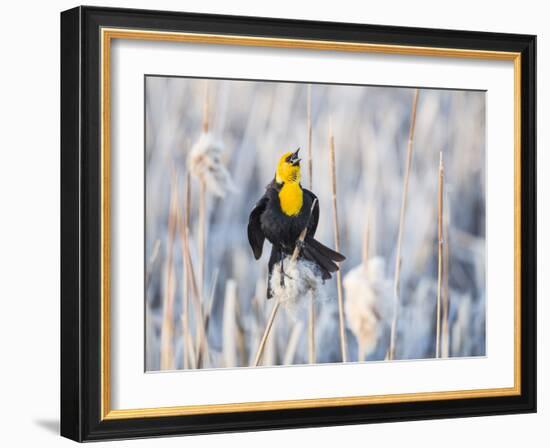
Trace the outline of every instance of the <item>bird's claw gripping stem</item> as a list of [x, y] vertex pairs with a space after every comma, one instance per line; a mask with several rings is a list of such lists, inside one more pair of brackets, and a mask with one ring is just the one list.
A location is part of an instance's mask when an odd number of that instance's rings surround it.
[[304, 249], [305, 245], [305, 244], [304, 240], [300, 239], [299, 238], [296, 242], [296, 245], [299, 249], [301, 251]]
[[281, 287], [285, 287], [285, 283], [284, 278], [286, 277], [292, 280], [292, 277], [285, 273], [284, 268], [283, 260], [281, 258], [281, 268], [280, 285]]

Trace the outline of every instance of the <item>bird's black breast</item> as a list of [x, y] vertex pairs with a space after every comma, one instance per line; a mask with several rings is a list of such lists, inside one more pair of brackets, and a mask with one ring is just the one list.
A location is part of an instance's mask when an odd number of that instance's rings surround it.
[[302, 208], [298, 214], [291, 216], [286, 215], [281, 208], [278, 194], [280, 188], [275, 184], [271, 184], [266, 191], [266, 195], [268, 202], [265, 209], [260, 218], [262, 230], [265, 236], [271, 243], [280, 247], [287, 253], [291, 253], [294, 249], [295, 243], [303, 229], [308, 225], [309, 218], [312, 202], [310, 195], [304, 194]]

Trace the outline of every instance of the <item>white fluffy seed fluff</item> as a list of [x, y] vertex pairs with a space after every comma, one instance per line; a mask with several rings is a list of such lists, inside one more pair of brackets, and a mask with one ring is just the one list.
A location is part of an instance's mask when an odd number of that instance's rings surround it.
[[305, 307], [308, 302], [308, 294], [313, 294], [314, 301], [317, 298], [322, 284], [322, 280], [315, 264], [302, 259], [292, 262], [290, 257], [286, 257], [283, 262], [284, 275], [284, 285], [281, 285], [281, 264], [277, 263], [273, 269], [270, 284], [274, 299], [279, 301], [291, 316], [295, 318], [300, 309]]
[[358, 357], [361, 362], [376, 348], [381, 331], [381, 324], [383, 319], [385, 303], [388, 296], [390, 283], [385, 277], [385, 263], [383, 258], [379, 257], [369, 259], [367, 267], [361, 264], [348, 272], [344, 278], [343, 283], [345, 290], [345, 310], [348, 326], [355, 336], [358, 343]]
[[191, 149], [188, 158], [188, 164], [190, 172], [194, 175], [204, 180], [207, 188], [211, 193], [219, 197], [223, 197], [229, 192], [235, 190], [233, 182], [229, 173], [224, 165], [222, 160], [223, 144], [210, 133], [203, 133]]

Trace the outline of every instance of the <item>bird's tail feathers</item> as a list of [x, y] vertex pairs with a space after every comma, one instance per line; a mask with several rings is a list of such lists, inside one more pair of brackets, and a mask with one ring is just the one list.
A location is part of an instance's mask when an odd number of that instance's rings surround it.
[[307, 237], [304, 242], [304, 246], [302, 250], [302, 255], [305, 259], [313, 262], [317, 264], [321, 271], [323, 280], [331, 278], [331, 273], [338, 271], [339, 267], [335, 262], [341, 262], [346, 258], [341, 254], [329, 248], [318, 241], [311, 237]]
[[315, 239], [311, 237], [306, 237], [305, 241], [306, 245], [308, 245], [316, 249], [320, 253], [326, 257], [334, 261], [341, 262], [347, 258], [345, 256], [335, 251], [324, 245]]

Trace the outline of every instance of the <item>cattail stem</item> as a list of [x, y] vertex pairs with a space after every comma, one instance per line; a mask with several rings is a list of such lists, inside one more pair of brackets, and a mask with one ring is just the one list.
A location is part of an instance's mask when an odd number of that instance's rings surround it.
[[440, 151], [440, 157], [438, 181], [438, 215], [437, 219], [438, 227], [438, 273], [437, 292], [436, 315], [436, 342], [435, 357], [440, 359], [441, 355], [440, 346], [441, 348], [441, 303], [442, 287], [443, 265], [443, 222], [442, 218], [443, 214], [443, 190], [444, 174], [443, 155]]
[[[309, 188], [311, 192], [313, 188], [313, 170], [312, 147], [312, 96], [312, 88], [311, 84], [308, 84], [307, 93], [307, 126], [308, 170]], [[313, 292], [308, 294], [308, 340], [308, 355], [309, 363], [313, 365], [316, 361], [315, 342], [315, 309]]]
[[183, 352], [183, 369], [192, 369], [196, 368], [195, 362], [196, 356], [190, 331], [189, 330], [189, 306], [184, 312], [183, 310], [181, 317], [181, 321], [183, 332], [182, 346]]
[[206, 183], [204, 179], [200, 177], [199, 182], [199, 221], [198, 244], [199, 270], [198, 275], [198, 284], [199, 294], [202, 301], [204, 290], [205, 262], [206, 234]]
[[292, 330], [289, 337], [288, 342], [283, 359], [283, 365], [292, 365], [294, 362], [294, 358], [296, 353], [299, 340], [302, 330], [302, 323], [298, 320], [293, 326]]
[[224, 304], [222, 333], [223, 335], [223, 351], [224, 367], [238, 367], [238, 352], [237, 347], [238, 343], [237, 336], [238, 332], [237, 325], [237, 309], [238, 305], [237, 292], [237, 284], [235, 280], [229, 279], [226, 283]]
[[280, 306], [280, 303], [278, 299], [276, 299], [263, 334], [258, 348], [253, 366], [255, 367], [258, 366], [261, 360], [267, 340], [272, 328], [274, 320], [277, 314], [278, 310]]
[[[200, 297], [203, 298], [204, 289], [205, 267], [206, 228], [206, 181], [202, 176], [199, 180], [199, 228], [198, 237], [199, 267], [198, 280]], [[205, 79], [204, 86], [203, 113], [202, 122], [202, 130], [204, 134], [208, 133], [210, 128], [209, 111], [209, 82]]]
[[312, 88], [310, 83], [307, 90], [307, 143], [308, 155], [308, 171], [309, 189], [312, 190], [313, 188], [313, 176], [312, 174], [313, 170], [312, 147]]
[[[335, 251], [339, 253], [340, 247], [340, 238], [338, 222], [337, 194], [336, 181], [336, 174], [335, 151], [334, 137], [332, 133], [332, 129], [330, 129], [329, 138], [329, 144], [330, 166], [332, 185], [332, 201], [334, 236]], [[341, 270], [336, 271], [338, 299], [339, 323], [340, 342], [342, 362], [347, 362], [347, 348], [345, 334], [345, 326], [343, 300], [343, 292]]]
[[185, 237], [187, 242], [187, 246], [188, 274], [191, 280], [190, 285], [191, 283], [192, 296], [195, 300], [194, 305], [197, 323], [196, 324], [196, 362], [197, 368], [202, 368], [204, 361], [208, 356], [208, 342], [205, 329], [202, 305], [202, 301], [198, 287], [192, 261], [190, 256], [189, 245], [189, 230], [185, 228]]
[[184, 294], [183, 301], [182, 325], [183, 331], [184, 368], [194, 369], [197, 367], [196, 362], [197, 357], [195, 352], [190, 320], [190, 311], [191, 281], [189, 273], [190, 271], [188, 264], [186, 255], [187, 251], [187, 242], [183, 232], [190, 226], [191, 202], [191, 174], [187, 171], [184, 184], [184, 201], [183, 208], [184, 212], [183, 219], [183, 228], [179, 225], [181, 251], [182, 257], [182, 267], [183, 271], [182, 275], [184, 280], [183, 293]]
[[204, 93], [203, 106], [202, 127], [203, 133], [207, 133], [209, 130], [209, 82], [205, 79], [204, 86]]
[[219, 273], [217, 268], [214, 273], [207, 306], [205, 316], [205, 331], [208, 336], [208, 331], [211, 319], [214, 304], [215, 294]]
[[160, 239], [156, 239], [152, 249], [151, 254], [148, 259], [147, 264], [145, 276], [145, 285], [149, 285], [152, 274], [153, 267], [155, 264], [157, 260], [160, 250], [160, 248], [161, 244]]
[[442, 336], [441, 345], [442, 357], [446, 358], [449, 357], [450, 347], [449, 321], [449, 308], [450, 304], [449, 289], [449, 251], [450, 243], [449, 232], [450, 210], [449, 211], [450, 204], [448, 196], [448, 192], [446, 189], [445, 194], [445, 205], [443, 213], [444, 221], [443, 237], [444, 241], [443, 254], [443, 279], [444, 279], [442, 295]]
[[[314, 209], [318, 202], [318, 198], [315, 198], [312, 203], [308, 219], [307, 224], [301, 232], [297, 241], [301, 243], [304, 241], [306, 236], [309, 224], [309, 220], [310, 220]], [[295, 262], [297, 260], [300, 253], [300, 244], [296, 244], [291, 258], [291, 262]]]
[[202, 301], [199, 292], [189, 248], [189, 229], [180, 223], [179, 227], [180, 231], [180, 239], [182, 242], [184, 256], [184, 260], [187, 270], [187, 276], [192, 292], [191, 296], [194, 300], [194, 308], [196, 319], [196, 353], [197, 359], [196, 364], [199, 369], [202, 365], [205, 358], [206, 360], [208, 353], [208, 343], [205, 330], [202, 306]]
[[177, 202], [177, 176], [173, 172], [172, 181], [168, 220], [168, 233], [167, 250], [168, 250], [165, 268], [165, 287], [163, 305], [163, 321], [161, 335], [161, 370], [169, 370], [174, 368], [173, 338], [174, 334], [173, 315], [173, 310], [175, 290], [175, 285], [173, 261], [173, 250], [176, 228]]
[[[190, 329], [189, 312], [190, 280], [188, 276], [188, 268], [186, 260], [183, 240], [180, 239], [182, 258], [182, 271], [183, 283], [182, 292], [183, 296], [182, 317], [183, 339], [183, 359], [184, 369], [189, 369], [194, 362], [195, 356], [189, 353], [193, 346], [192, 337]], [[188, 228], [190, 217], [191, 193], [191, 185], [190, 174], [188, 173], [185, 179], [185, 188], [184, 195], [185, 199], [184, 208], [184, 218], [183, 222], [184, 228]]]
[[395, 356], [396, 338], [396, 332], [399, 309], [400, 280], [401, 262], [401, 253], [403, 232], [408, 190], [409, 176], [413, 153], [413, 146], [419, 90], [415, 89], [412, 106], [411, 117], [407, 150], [407, 156], [404, 176], [398, 235], [395, 265], [394, 281], [393, 310], [390, 337], [390, 346], [387, 356], [389, 360], [393, 360]]
[[371, 211], [369, 206], [367, 213], [367, 218], [365, 223], [363, 239], [362, 256], [362, 262], [365, 269], [368, 270], [369, 250], [369, 239], [371, 220]]
[[[274, 320], [280, 306], [279, 298], [275, 298], [275, 303], [272, 310], [258, 348], [256, 353], [255, 360], [253, 365], [254, 367], [258, 366], [260, 362], [265, 348], [266, 342], [268, 338], [272, 328]], [[297, 261], [300, 251], [300, 244], [296, 244], [291, 258], [291, 263], [295, 263]], [[299, 237], [298, 241], [303, 242], [305, 238], [307, 231], [307, 224], [302, 231]], [[308, 223], [314, 209], [317, 204], [317, 198], [315, 198], [312, 204], [309, 215], [308, 219]]]
[[310, 364], [314, 364], [316, 361], [315, 333], [315, 309], [314, 296], [312, 292], [309, 292], [308, 297], [308, 334], [308, 360]]

